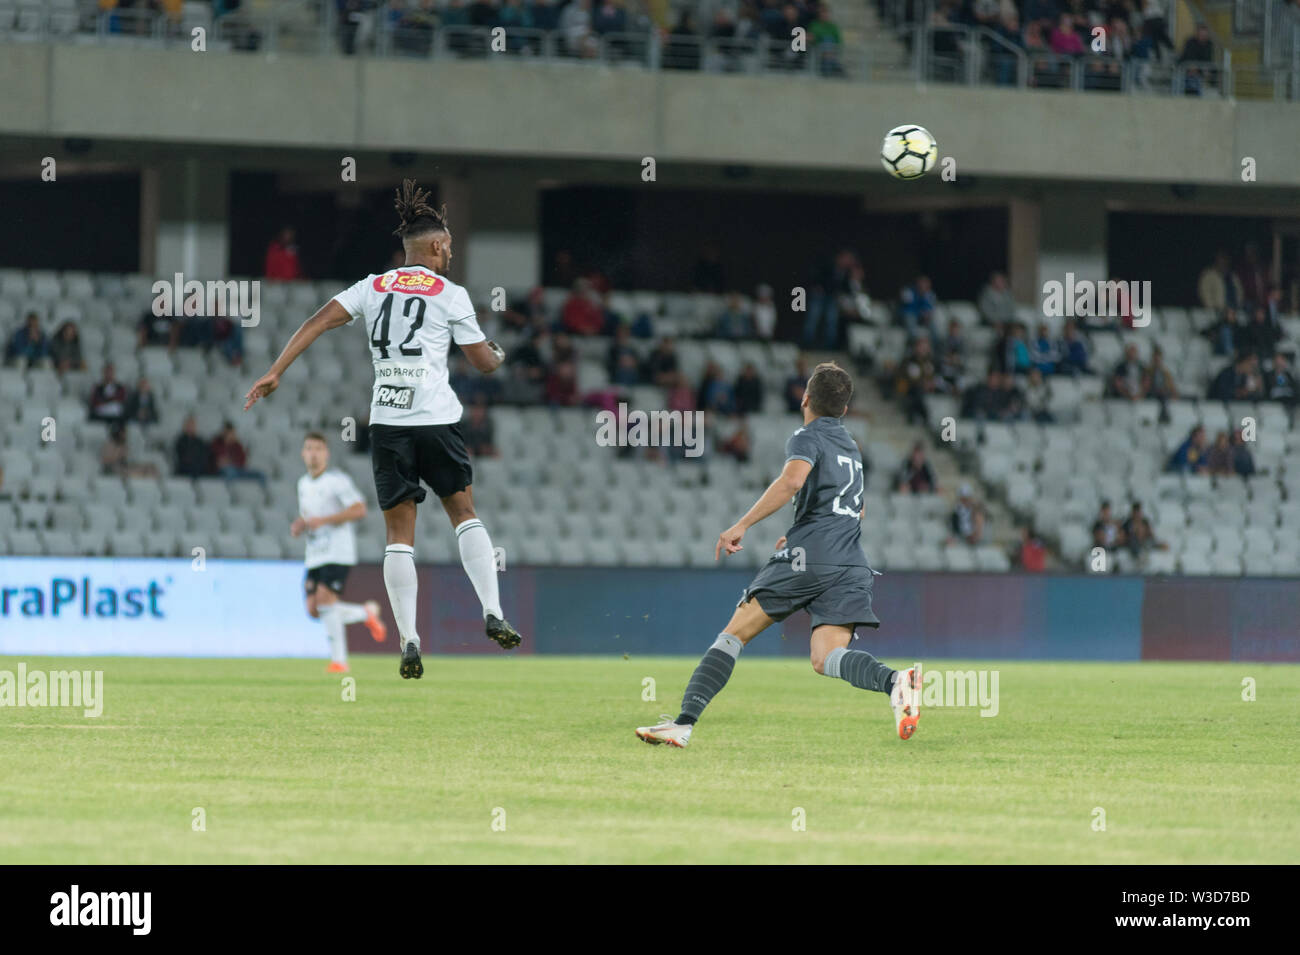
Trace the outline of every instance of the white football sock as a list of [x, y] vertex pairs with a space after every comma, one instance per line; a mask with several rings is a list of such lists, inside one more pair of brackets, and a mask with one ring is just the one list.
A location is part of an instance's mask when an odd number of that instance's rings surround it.
[[362, 622], [367, 619], [368, 615], [363, 605], [339, 601], [331, 605], [336, 611], [345, 625]]
[[386, 547], [383, 568], [384, 580], [403, 648], [410, 642], [418, 649], [420, 642], [416, 629], [416, 616], [418, 579], [412, 545], [390, 544]]
[[472, 518], [455, 527], [462, 564], [472, 583], [482, 605], [484, 616], [491, 614], [499, 618], [504, 618], [500, 605], [495, 555], [490, 537], [480, 519]]
[[342, 617], [338, 612], [336, 603], [319, 607], [317, 613], [326, 631], [330, 644], [332, 661], [341, 664], [346, 664], [347, 657], [345, 629], [345, 623]]

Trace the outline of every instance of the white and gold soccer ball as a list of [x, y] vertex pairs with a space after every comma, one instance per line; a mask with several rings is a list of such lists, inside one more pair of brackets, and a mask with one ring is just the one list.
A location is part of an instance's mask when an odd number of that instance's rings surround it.
[[921, 177], [937, 163], [937, 142], [931, 133], [921, 126], [906, 124], [895, 127], [885, 135], [881, 150], [881, 159], [883, 167], [895, 178], [909, 180]]

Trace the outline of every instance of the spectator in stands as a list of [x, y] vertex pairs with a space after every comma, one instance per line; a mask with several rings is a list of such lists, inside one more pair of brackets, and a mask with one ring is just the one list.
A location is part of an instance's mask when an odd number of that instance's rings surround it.
[[438, 18], [435, 0], [419, 0], [418, 4], [405, 10], [397, 11], [398, 17], [393, 34], [394, 47], [400, 51], [420, 56], [426, 56], [431, 52], [434, 32], [438, 24]]
[[182, 433], [177, 437], [174, 447], [174, 467], [176, 475], [182, 477], [197, 478], [211, 475], [211, 458], [209, 445], [198, 434], [197, 421], [193, 415], [188, 415], [184, 420]]
[[70, 371], [80, 371], [85, 370], [78, 327], [74, 321], [65, 321], [59, 328], [50, 344], [50, 356], [56, 372], [60, 374]]
[[1062, 13], [1058, 19], [1056, 25], [1049, 35], [1048, 41], [1051, 51], [1059, 56], [1083, 56], [1086, 51], [1081, 37], [1075, 29], [1073, 16], [1067, 13]]
[[1192, 428], [1188, 436], [1178, 447], [1170, 458], [1166, 468], [1167, 472], [1198, 474], [1205, 470], [1207, 463], [1206, 457], [1208, 452], [1205, 428], [1198, 424]]
[[1242, 289], [1243, 298], [1242, 305], [1245, 309], [1249, 310], [1268, 301], [1269, 283], [1268, 273], [1265, 267], [1260, 261], [1258, 247], [1254, 242], [1248, 242], [1244, 248], [1242, 260], [1237, 267], [1236, 273]]
[[1154, 346], [1150, 363], [1145, 370], [1144, 375], [1147, 386], [1147, 397], [1156, 399], [1160, 404], [1160, 420], [1165, 423], [1168, 419], [1168, 402], [1179, 398], [1179, 393], [1172, 373], [1164, 362], [1163, 349], [1159, 346]]
[[[1018, 57], [1004, 45], [989, 43], [990, 58], [994, 67], [996, 84], [1002, 86], [1016, 85], [1017, 77]], [[988, 25], [1007, 45], [1023, 49], [1024, 41], [1022, 37], [1020, 21], [1017, 11], [1012, 6], [1007, 9], [1002, 9], [996, 22]]]
[[1049, 28], [1058, 18], [1060, 11], [1058, 0], [1024, 0], [1023, 13], [1023, 18], [1027, 26], [1031, 24], [1036, 24], [1044, 28]]
[[1237, 349], [1237, 341], [1241, 331], [1238, 319], [1238, 313], [1236, 307], [1226, 306], [1219, 314], [1218, 320], [1203, 332], [1211, 343], [1216, 355], [1232, 355]]
[[1064, 324], [1061, 341], [1058, 346], [1058, 355], [1057, 372], [1071, 375], [1092, 374], [1089, 364], [1089, 357], [1087, 345], [1080, 334], [1077, 326], [1073, 319], [1068, 319]]
[[730, 385], [725, 379], [717, 362], [709, 361], [705, 368], [697, 397], [697, 406], [700, 410], [729, 414], [733, 411], [733, 393]]
[[908, 458], [901, 464], [896, 480], [896, 490], [900, 493], [925, 494], [938, 492], [937, 484], [934, 473], [926, 457], [924, 446], [919, 441], [914, 443]]
[[1040, 573], [1046, 569], [1047, 555], [1047, 547], [1032, 525], [1023, 529], [1021, 543], [1018, 553], [1018, 563], [1021, 569], [1027, 572]]
[[1254, 475], [1255, 471], [1255, 465], [1252, 453], [1246, 443], [1240, 428], [1234, 430], [1231, 440], [1234, 457], [1234, 467], [1237, 474], [1246, 479]]
[[664, 406], [670, 411], [684, 412], [697, 410], [695, 393], [691, 388], [684, 374], [679, 371], [674, 371], [666, 376], [664, 384], [665, 392]]
[[544, 350], [548, 344], [549, 334], [544, 327], [535, 331], [533, 335], [510, 351], [507, 356], [508, 374], [504, 390], [511, 400], [524, 404], [532, 404], [542, 401], [546, 374], [546, 364]]
[[963, 396], [961, 415], [981, 421], [1000, 421], [1009, 422], [1023, 419], [1025, 412], [1024, 395], [1015, 385], [1011, 375], [991, 369], [985, 382], [972, 385]]
[[985, 512], [983, 506], [974, 496], [973, 489], [969, 483], [963, 483], [959, 488], [958, 497], [950, 517], [950, 526], [954, 536], [972, 547], [981, 543], [985, 523]]
[[99, 457], [101, 470], [101, 474], [107, 476], [125, 476], [128, 455], [125, 428], [122, 423], [114, 423], [110, 425], [107, 438], [101, 447]]
[[804, 395], [808, 378], [807, 361], [800, 355], [796, 360], [795, 370], [785, 381], [784, 393], [787, 411], [791, 413], [800, 413], [802, 400]]
[[777, 313], [774, 301], [772, 286], [765, 284], [760, 284], [755, 291], [755, 300], [752, 311], [752, 319], [756, 336], [761, 339], [770, 341], [774, 336], [777, 320]]
[[764, 390], [762, 381], [755, 366], [751, 363], [746, 363], [742, 368], [733, 388], [733, 400], [736, 413], [742, 415], [758, 413], [762, 412]]
[[548, 372], [545, 385], [545, 396], [547, 404], [554, 407], [569, 407], [578, 404], [577, 373], [576, 362], [569, 359], [556, 362]]
[[568, 333], [579, 335], [597, 335], [603, 332], [605, 325], [605, 316], [591, 282], [585, 278], [580, 278], [574, 284], [572, 292], [564, 302], [561, 315], [561, 324]]
[[808, 36], [811, 43], [810, 49], [815, 51], [819, 59], [819, 70], [824, 75], [841, 75], [843, 71], [840, 52], [842, 43], [840, 28], [831, 20], [829, 4], [824, 0], [814, 0], [810, 5], [812, 12], [810, 21], [807, 26]]
[[118, 422], [110, 426], [109, 433], [100, 451], [101, 474], [108, 476], [158, 477], [156, 466], [150, 462], [132, 462], [129, 458], [129, 450], [125, 425]]
[[647, 361], [647, 376], [651, 382], [666, 388], [674, 379], [679, 370], [679, 364], [674, 342], [672, 338], [665, 336], [651, 353]]
[[23, 361], [26, 367], [31, 368], [50, 355], [50, 343], [40, 324], [39, 316], [34, 312], [30, 312], [21, 327], [16, 330], [6, 348], [5, 363], [13, 365]]
[[1050, 409], [1050, 405], [1052, 397], [1051, 387], [1038, 366], [1030, 369], [1025, 390], [1025, 406], [1032, 420], [1040, 424], [1049, 424], [1055, 422], [1055, 418]]
[[1132, 502], [1129, 515], [1122, 526], [1122, 533], [1129, 552], [1135, 559], [1142, 560], [1147, 552], [1153, 549], [1167, 550], [1169, 545], [1155, 537], [1150, 522], [1146, 517], [1141, 502]]
[[1281, 402], [1287, 410], [1289, 418], [1293, 413], [1300, 391], [1300, 387], [1290, 369], [1287, 356], [1282, 351], [1274, 355], [1267, 382], [1267, 396], [1269, 400]]
[[1000, 410], [1001, 372], [991, 367], [984, 382], [978, 382], [970, 386], [963, 395], [961, 410], [962, 417], [983, 421], [994, 421], [1000, 418]]
[[624, 324], [620, 324], [615, 327], [615, 332], [607, 353], [606, 364], [606, 371], [611, 382], [626, 387], [630, 387], [639, 384], [641, 380], [639, 356], [630, 343], [631, 339], [630, 327]]
[[599, 42], [592, 29], [593, 17], [591, 0], [571, 0], [561, 11], [557, 27], [562, 32], [565, 54], [572, 57], [593, 58], [599, 54]]
[[125, 420], [129, 423], [146, 428], [158, 422], [158, 412], [154, 394], [149, 380], [142, 375], [138, 380], [135, 388], [126, 403]]
[[600, 0], [599, 4], [593, 7], [592, 20], [592, 31], [599, 36], [603, 36], [607, 34], [620, 34], [628, 31], [627, 15], [622, 4], [622, 0]]
[[1231, 400], [1252, 401], [1265, 400], [1266, 392], [1258, 358], [1255, 354], [1243, 354], [1240, 369], [1240, 373], [1235, 380], [1236, 392]]
[[[1214, 50], [1208, 27], [1205, 23], [1198, 23], [1193, 35], [1187, 38], [1182, 52], [1177, 59], [1178, 64], [1199, 64], [1212, 63], [1214, 59]], [[1215, 80], [1214, 70], [1193, 65], [1186, 68], [1185, 91], [1187, 95], [1200, 95], [1206, 85], [1212, 85]]]
[[1214, 443], [1207, 452], [1205, 456], [1205, 472], [1212, 476], [1226, 476], [1234, 473], [1234, 455], [1227, 431], [1219, 431], [1216, 435]]
[[1092, 527], [1093, 546], [1108, 549], [1121, 546], [1125, 543], [1124, 531], [1120, 524], [1113, 519], [1110, 500], [1103, 500], [1100, 505], [1099, 511]]
[[156, 314], [152, 308], [144, 311], [137, 325], [137, 346], [141, 348], [166, 346], [170, 350], [175, 350], [181, 343], [183, 320], [178, 316]]
[[937, 371], [944, 384], [943, 390], [955, 393], [964, 374], [966, 357], [966, 338], [960, 322], [955, 319], [949, 321], [947, 334], [940, 341], [938, 354]]
[[932, 319], [937, 305], [937, 300], [929, 276], [919, 275], [913, 285], [902, 290], [900, 297], [900, 313], [903, 324], [910, 336], [922, 333], [934, 336]]
[[738, 462], [745, 463], [751, 459], [752, 447], [752, 441], [749, 429], [743, 417], [736, 417], [731, 419], [730, 434], [720, 440], [718, 448], [719, 452], [733, 458]]
[[695, 71], [700, 69], [702, 47], [693, 11], [688, 8], [680, 10], [677, 22], [665, 39], [661, 55], [663, 67], [669, 69]]
[[1173, 42], [1169, 36], [1167, 28], [1167, 0], [1143, 0], [1142, 6], [1143, 28], [1144, 37], [1150, 41], [1153, 57], [1158, 61], [1163, 59], [1161, 49], [1168, 49], [1172, 55], [1175, 50]]
[[1236, 341], [1237, 350], [1255, 355], [1261, 362], [1266, 360], [1275, 354], [1277, 345], [1282, 337], [1281, 330], [1270, 320], [1267, 304], [1254, 307], [1252, 314], [1252, 321], [1241, 330]]
[[865, 271], [856, 257], [840, 292], [837, 304], [840, 323], [845, 321], [871, 324], [872, 320], [872, 307], [870, 298], [865, 285]]
[[119, 423], [124, 420], [128, 396], [127, 388], [115, 379], [115, 367], [111, 361], [104, 365], [101, 379], [92, 390], [89, 402], [89, 419], [111, 423]]
[[1198, 281], [1198, 297], [1202, 307], [1213, 310], [1217, 316], [1222, 316], [1226, 309], [1239, 307], [1243, 298], [1240, 280], [1231, 268], [1231, 260], [1226, 250], [1220, 249], [1216, 254], [1213, 262], [1202, 271]]
[[1033, 340], [1029, 345], [1029, 359], [1034, 368], [1040, 371], [1042, 375], [1050, 375], [1055, 373], [1058, 357], [1058, 345], [1051, 337], [1048, 327], [1045, 323], [1039, 323], [1037, 331]]
[[927, 420], [925, 397], [938, 391], [943, 381], [938, 375], [928, 337], [918, 337], [911, 342], [906, 356], [898, 367], [895, 389], [902, 403], [909, 423], [924, 425]]
[[753, 336], [752, 322], [739, 293], [733, 292], [727, 295], [724, 308], [715, 321], [714, 332], [717, 338], [735, 340], [746, 339]]
[[1137, 347], [1131, 343], [1125, 347], [1123, 358], [1112, 373], [1108, 390], [1109, 396], [1135, 401], [1143, 399], [1147, 396], [1149, 385], [1147, 377], [1139, 359]]
[[304, 277], [299, 256], [299, 251], [296, 241], [296, 232], [292, 226], [285, 225], [268, 244], [264, 265], [264, 274], [266, 278], [276, 280], [296, 280]]
[[217, 475], [230, 480], [255, 480], [265, 484], [265, 477], [260, 471], [252, 470], [247, 467], [247, 452], [237, 437], [233, 423], [226, 421], [223, 425], [221, 433], [211, 442], [211, 460], [213, 469]]
[[837, 348], [839, 343], [840, 306], [844, 295], [851, 294], [851, 281], [854, 267], [858, 262], [856, 254], [849, 249], [842, 249], [835, 257], [826, 272], [815, 281], [809, 293], [802, 338], [805, 348], [824, 347], [828, 349]]
[[465, 446], [471, 455], [478, 457], [499, 457], [499, 452], [495, 444], [495, 429], [486, 403], [481, 400], [471, 405], [463, 430]]
[[1027, 374], [1032, 365], [1030, 346], [1026, 339], [1026, 329], [1022, 323], [1017, 322], [1011, 324], [1008, 329], [1006, 346], [1007, 350], [1004, 370], [1015, 375], [1022, 375]]

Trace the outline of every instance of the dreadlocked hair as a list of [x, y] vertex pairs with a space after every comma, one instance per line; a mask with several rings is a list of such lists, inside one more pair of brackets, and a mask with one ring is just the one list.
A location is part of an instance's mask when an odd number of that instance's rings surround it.
[[395, 207], [400, 219], [400, 224], [393, 234], [404, 238], [427, 233], [447, 230], [446, 209], [445, 204], [436, 209], [429, 203], [430, 191], [417, 187], [414, 179], [404, 179], [402, 187], [396, 191]]

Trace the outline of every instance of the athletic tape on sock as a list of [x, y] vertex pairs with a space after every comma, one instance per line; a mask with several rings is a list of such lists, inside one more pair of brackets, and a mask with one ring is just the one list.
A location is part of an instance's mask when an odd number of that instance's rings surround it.
[[718, 649], [730, 655], [733, 659], [737, 659], [744, 645], [737, 637], [726, 633], [720, 633], [712, 645], [710, 649]]

